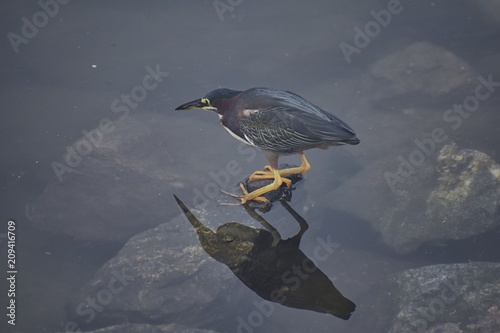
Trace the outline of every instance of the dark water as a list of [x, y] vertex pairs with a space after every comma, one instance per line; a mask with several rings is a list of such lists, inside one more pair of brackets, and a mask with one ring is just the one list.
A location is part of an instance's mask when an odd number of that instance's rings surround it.
[[[262, 155], [245, 155], [238, 151], [239, 143], [226, 134], [217, 122], [217, 117], [207, 112], [173, 112], [175, 107], [219, 87], [238, 89], [265, 86], [293, 91], [336, 114], [357, 131], [361, 145], [307, 152], [312, 168], [304, 183], [298, 186], [292, 204], [309, 221], [310, 229], [303, 239], [302, 251], [314, 251], [317, 237], [330, 234], [341, 249], [321, 266], [341, 292], [360, 306], [371, 306], [367, 291], [388, 274], [435, 263], [478, 261], [499, 261], [498, 230], [441, 246], [425, 246], [407, 255], [399, 255], [381, 242], [380, 237], [368, 224], [355, 218], [355, 212], [332, 209], [320, 199], [369, 165], [395, 150], [406, 156], [415, 148], [413, 140], [437, 127], [447, 128], [446, 136], [461, 147], [482, 151], [500, 163], [500, 134], [499, 91], [494, 92], [473, 112], [462, 118], [456, 131], [443, 122], [443, 112], [472, 93], [476, 83], [465, 80], [445, 93], [426, 93], [423, 87], [396, 95], [397, 84], [385, 91], [369, 81], [370, 66], [379, 60], [414, 43], [425, 41], [449, 51], [468, 65], [474, 79], [480, 75], [500, 82], [500, 7], [492, 1], [401, 1], [397, 7], [394, 1], [233, 1], [231, 6], [217, 8], [212, 1], [126, 1], [73, 1], [48, 8], [51, 15], [40, 15], [41, 6], [35, 1], [4, 1], [0, 6], [0, 26], [2, 33], [0, 95], [3, 115], [0, 145], [2, 154], [0, 169], [2, 236], [7, 232], [6, 221], [15, 220], [17, 228], [17, 326], [13, 327], [1, 321], [7, 332], [60, 332], [67, 321], [66, 304], [76, 290], [85, 285], [101, 265], [115, 255], [125, 242], [95, 242], [33, 227], [30, 221], [35, 213], [33, 206], [49, 183], [59, 184], [53, 161], [62, 162], [69, 147], [86, 131], [101, 127], [103, 119], [116, 120], [125, 115], [162, 117], [169, 125], [162, 170], [167, 174], [172, 170], [180, 184], [178, 193], [191, 207], [195, 202], [192, 189], [182, 184], [196, 172], [195, 184], [203, 191], [204, 185], [214, 181], [208, 170], [224, 170], [229, 160], [236, 160], [241, 169], [230, 181], [235, 183], [266, 163]], [[370, 331], [372, 318], [355, 315], [347, 322], [326, 315], [276, 306], [275, 311], [256, 331], [261, 332], [349, 332]], [[344, 42], [355, 46], [355, 27], [363, 27], [375, 17], [369, 12], [387, 9], [389, 4], [394, 7], [389, 21], [377, 27], [367, 43], [346, 57], [341, 46]], [[152, 70], [160, 75], [147, 91], [126, 107], [121, 94], [142, 93], [135, 89]], [[281, 220], [283, 209], [277, 209], [269, 215], [286, 238], [297, 231], [297, 226]], [[253, 311], [252, 301], [261, 299], [240, 286], [244, 296], [239, 313], [244, 317]], [[237, 324], [236, 318], [225, 318], [225, 326], [216, 329], [233, 333]], [[147, 143], [135, 157], [149, 156], [156, 151]], [[173, 189], [162, 194], [165, 201], [173, 205]], [[392, 156], [388, 162], [396, 169], [399, 161]], [[1, 237], [2, 253], [6, 253], [6, 239]], [[299, 158], [291, 157], [283, 160], [297, 164]], [[34, 20], [38, 28], [23, 27]], [[316, 201], [322, 202], [317, 213], [313, 208]], [[168, 218], [178, 214], [179, 210], [171, 210]], [[225, 222], [235, 219], [228, 211], [227, 218]], [[79, 207], [86, 207], [89, 202], [78, 202]], [[106, 190], [95, 184], [95, 192]], [[367, 204], [359, 202], [359, 211]], [[86, 233], [100, 233], [97, 228]], [[2, 271], [6, 255], [2, 254]]]

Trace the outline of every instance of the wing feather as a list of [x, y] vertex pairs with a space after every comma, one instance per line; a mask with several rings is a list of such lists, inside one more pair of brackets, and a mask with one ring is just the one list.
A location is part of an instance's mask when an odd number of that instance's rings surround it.
[[[244, 105], [240, 106], [243, 110], [239, 118], [240, 127], [256, 146], [264, 149], [282, 152], [292, 152], [324, 145], [337, 145], [356, 141], [356, 135], [350, 127], [338, 118], [295, 94], [290, 92], [265, 88], [255, 88], [243, 92], [241, 100]], [[245, 95], [249, 95], [247, 99]]]

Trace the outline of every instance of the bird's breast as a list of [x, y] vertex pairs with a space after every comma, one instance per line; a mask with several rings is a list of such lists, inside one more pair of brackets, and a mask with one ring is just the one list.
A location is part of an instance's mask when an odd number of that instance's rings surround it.
[[224, 128], [231, 136], [239, 141], [251, 146], [255, 146], [255, 145], [250, 138], [242, 133], [238, 122], [228, 122], [226, 118], [222, 115], [219, 114], [220, 123]]

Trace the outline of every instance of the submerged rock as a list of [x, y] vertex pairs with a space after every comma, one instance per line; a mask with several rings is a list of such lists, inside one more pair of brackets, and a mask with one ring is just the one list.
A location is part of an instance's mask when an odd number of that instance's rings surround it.
[[192, 327], [200, 327], [221, 319], [218, 311], [227, 311], [221, 295], [226, 295], [225, 290], [231, 286], [234, 279], [227, 269], [210, 258], [201, 247], [187, 222], [180, 216], [171, 221], [131, 238], [118, 254], [97, 271], [92, 279], [67, 306], [68, 319], [83, 329], [92, 329], [131, 322], [163, 324], [175, 323]]
[[[499, 211], [500, 201], [500, 166], [491, 158], [483, 153], [468, 149], [460, 149], [454, 144], [444, 145], [436, 157], [430, 156], [407, 177], [398, 182], [391, 190], [387, 180], [387, 171], [394, 169], [394, 164], [388, 161], [372, 164], [325, 197], [325, 203], [336, 209], [352, 212], [357, 217], [370, 223], [375, 230], [379, 231], [384, 242], [399, 253], [409, 253], [425, 243], [441, 243], [442, 241], [463, 239], [486, 232], [500, 225]], [[359, 209], [359, 205], [363, 205], [363, 209]]]
[[378, 298], [379, 304], [384, 306], [377, 307], [379, 319], [376, 332], [403, 333], [423, 332], [428, 333], [450, 333], [454, 332], [469, 333], [477, 332], [490, 333], [500, 332], [500, 320], [498, 308], [500, 297], [500, 263], [475, 263], [437, 265], [408, 270], [390, 277], [386, 285], [380, 289], [388, 292]]
[[217, 333], [216, 331], [190, 328], [175, 324], [161, 325], [137, 324], [126, 324], [120, 325], [111, 326], [91, 331], [87, 331], [87, 333]]
[[375, 99], [385, 99], [400, 95], [414, 94], [420, 94], [434, 97], [444, 95], [455, 89], [462, 87], [475, 77], [474, 72], [466, 62], [451, 52], [443, 48], [424, 41], [414, 43], [402, 50], [386, 56], [370, 66], [371, 81], [374, 91], [373, 95]]
[[429, 228], [424, 225], [424, 229], [428, 229], [427, 233], [432, 233], [435, 238], [461, 239], [469, 235], [474, 235], [490, 229], [500, 224], [496, 213], [500, 204], [500, 166], [486, 154], [469, 149], [459, 150], [456, 145], [446, 145], [440, 152], [437, 161], [438, 176], [437, 185], [430, 194], [427, 200], [426, 220], [429, 224]]

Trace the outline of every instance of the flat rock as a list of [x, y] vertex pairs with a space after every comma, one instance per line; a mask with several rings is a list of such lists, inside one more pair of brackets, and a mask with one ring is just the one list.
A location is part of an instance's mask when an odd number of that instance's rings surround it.
[[377, 307], [379, 320], [376, 332], [403, 333], [425, 332], [430, 333], [471, 333], [476, 332], [495, 333], [500, 331], [500, 310], [499, 306], [500, 292], [500, 264], [494, 263], [473, 262], [462, 264], [450, 264], [436, 265], [407, 270], [390, 277], [386, 285], [380, 289], [385, 291], [378, 300], [380, 307]]

